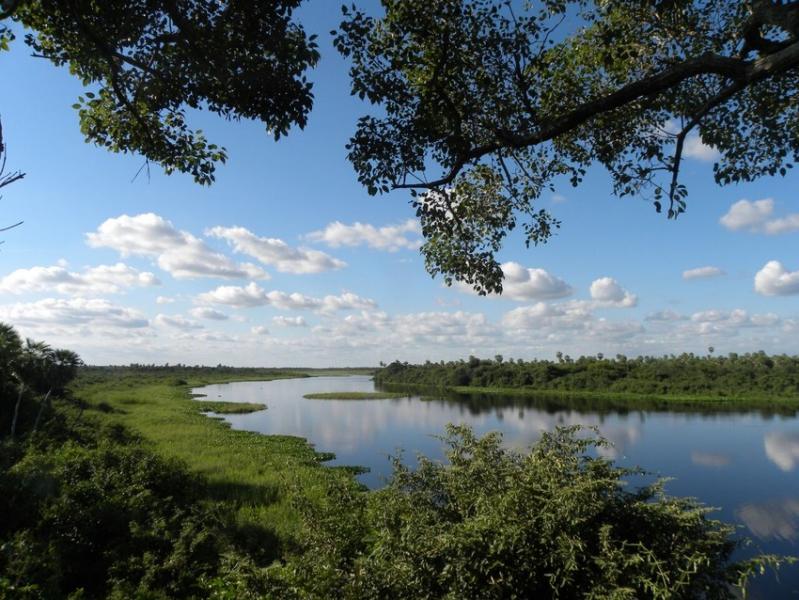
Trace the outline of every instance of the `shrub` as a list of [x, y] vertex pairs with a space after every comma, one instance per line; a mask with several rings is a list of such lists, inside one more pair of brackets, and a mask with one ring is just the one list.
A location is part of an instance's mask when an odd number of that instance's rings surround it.
[[730, 561], [738, 543], [732, 537], [733, 527], [707, 517], [709, 510], [693, 500], [665, 496], [661, 482], [630, 491], [625, 481], [640, 472], [616, 467], [606, 459], [589, 457], [590, 450], [606, 441], [581, 437], [578, 428], [565, 428], [544, 436], [528, 453], [505, 449], [497, 433], [478, 438], [466, 427], [449, 426], [445, 439], [449, 465], [422, 458], [414, 471], [395, 459], [393, 476], [385, 489], [364, 496], [343, 484], [332, 490], [324, 502], [304, 506], [307, 545], [304, 553], [271, 572], [275, 597], [288, 598], [428, 599], [439, 598], [501, 599], [510, 598], [735, 598], [735, 588], [761, 565], [780, 563], [775, 556], [744, 562]]

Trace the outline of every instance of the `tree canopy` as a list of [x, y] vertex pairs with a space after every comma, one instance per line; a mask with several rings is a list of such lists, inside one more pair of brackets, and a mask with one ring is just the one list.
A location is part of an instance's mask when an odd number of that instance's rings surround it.
[[208, 141], [201, 131], [190, 128], [186, 113], [192, 109], [206, 109], [228, 119], [259, 119], [276, 139], [286, 134], [293, 125], [304, 127], [314, 98], [305, 73], [319, 58], [315, 36], [309, 36], [291, 17], [302, 0], [286, 0], [219, 2], [215, 0], [165, 0], [97, 2], [86, 0], [65, 3], [52, 0], [7, 0], [0, 2], [0, 50], [8, 48], [15, 31], [6, 23], [9, 18], [26, 27], [25, 41], [36, 54], [70, 70], [88, 90], [74, 104], [79, 113], [81, 129], [87, 140], [115, 152], [134, 152], [163, 166], [167, 173], [178, 171], [190, 173], [198, 183], [212, 183], [216, 163], [226, 161], [225, 150]]
[[372, 194], [411, 189], [426, 241], [422, 249], [429, 272], [469, 283], [482, 293], [502, 291], [502, 272], [495, 256], [508, 232], [521, 223], [528, 244], [546, 242], [560, 223], [533, 202], [562, 175], [578, 186], [590, 164], [599, 163], [609, 171], [616, 195], [644, 195], [673, 219], [685, 210], [687, 191], [679, 176], [686, 138], [693, 131], [720, 153], [713, 171], [718, 184], [752, 180], [765, 175], [785, 174], [799, 153], [798, 85], [799, 69], [799, 2], [764, 0], [706, 2], [690, 0], [543, 0], [536, 2], [489, 0], [383, 0], [384, 14], [378, 18], [354, 7], [344, 9], [345, 19], [334, 41], [340, 51], [351, 59], [352, 92], [378, 106], [375, 115], [362, 116], [347, 149], [360, 180]]
[[[521, 226], [528, 245], [546, 242], [561, 223], [534, 202], [562, 176], [576, 186], [595, 162], [609, 170], [615, 194], [644, 196], [673, 219], [685, 211], [688, 191], [679, 177], [687, 136], [697, 134], [720, 154], [713, 171], [719, 185], [752, 180], [765, 175], [785, 174], [799, 154], [797, 82], [799, 75], [799, 2], [786, 0], [436, 0], [381, 0], [383, 10], [376, 17], [355, 6], [346, 9], [333, 43], [351, 62], [352, 92], [376, 106], [375, 114], [362, 117], [347, 147], [359, 179], [372, 194], [410, 188], [426, 241], [422, 248], [428, 272], [471, 284], [480, 294], [502, 291], [502, 270], [496, 256], [509, 232]], [[213, 182], [216, 163], [225, 161], [227, 153], [188, 125], [191, 109], [206, 109], [226, 118], [259, 119], [276, 138], [307, 122], [314, 95], [305, 73], [320, 59], [316, 42], [293, 17], [302, 0], [186, 0], [110, 1], [0, 0], [0, 50], [8, 48], [18, 28], [9, 26], [12, 19], [26, 28], [25, 39], [36, 55], [68, 67], [88, 89], [75, 103], [85, 139], [116, 152], [135, 152], [171, 171], [187, 172], [203, 185]]]

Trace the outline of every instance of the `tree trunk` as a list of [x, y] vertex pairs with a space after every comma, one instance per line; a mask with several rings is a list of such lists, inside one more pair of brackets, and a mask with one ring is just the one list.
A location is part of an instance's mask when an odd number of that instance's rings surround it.
[[19, 393], [17, 401], [15, 407], [12, 419], [11, 427], [11, 431], [10, 433], [12, 439], [15, 434], [20, 405], [25, 388], [24, 384], [20, 384]]
[[45, 407], [49, 405], [49, 400], [52, 389], [51, 387], [44, 397], [38, 412], [32, 429], [32, 433], [36, 431], [39, 423], [44, 411]]

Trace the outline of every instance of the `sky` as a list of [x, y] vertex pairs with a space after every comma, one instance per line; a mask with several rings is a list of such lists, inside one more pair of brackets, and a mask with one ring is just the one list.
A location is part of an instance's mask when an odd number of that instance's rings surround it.
[[21, 334], [76, 351], [91, 364], [170, 363], [251, 366], [370, 366], [397, 359], [414, 362], [468, 357], [553, 358], [558, 351], [574, 356], [593, 354], [659, 355], [692, 351], [799, 353], [799, 211], [796, 176], [762, 179], [754, 183], [719, 188], [711, 178], [715, 151], [696, 137], [689, 140], [682, 176], [689, 189], [688, 212], [675, 221], [668, 220], [643, 199], [613, 197], [608, 176], [596, 167], [578, 189], [564, 182], [537, 202], [564, 224], [546, 246], [526, 248], [519, 235], [511, 235], [499, 256], [506, 276], [503, 296], [479, 297], [466, 288], [429, 277], [419, 252], [420, 229], [406, 191], [370, 197], [358, 182], [344, 150], [358, 118], [372, 108], [349, 94], [348, 65], [332, 48], [328, 32], [339, 23], [338, 2], [306, 4], [298, 16], [310, 33], [320, 33], [321, 62], [311, 73], [316, 101], [308, 125], [276, 143], [257, 122], [230, 122], [205, 113], [192, 114], [191, 124], [228, 150], [229, 162], [219, 167], [214, 186], [200, 187], [186, 174], [165, 175], [156, 165], [141, 174], [142, 157], [112, 154], [84, 142], [73, 105], [82, 87], [66, 70], [34, 57], [20, 39], [0, 59], [6, 85], [0, 103], [9, 168], [24, 170], [25, 179], [3, 189], [0, 223], [25, 222], [5, 235], [0, 251], [0, 320], [16, 325]]

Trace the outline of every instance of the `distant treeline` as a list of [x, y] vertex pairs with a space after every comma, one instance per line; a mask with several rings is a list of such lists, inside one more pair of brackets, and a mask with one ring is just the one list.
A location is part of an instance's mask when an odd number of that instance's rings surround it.
[[660, 357], [644, 356], [629, 358], [623, 355], [608, 359], [602, 355], [571, 358], [558, 353], [557, 360], [505, 360], [499, 354], [492, 361], [471, 356], [465, 360], [414, 365], [397, 361], [386, 366], [375, 374], [375, 383], [447, 387], [501, 388], [585, 392], [613, 392], [649, 395], [719, 396], [734, 397], [764, 395], [786, 397], [799, 397], [799, 356], [769, 355], [762, 352], [721, 356], [700, 356], [688, 353]]

